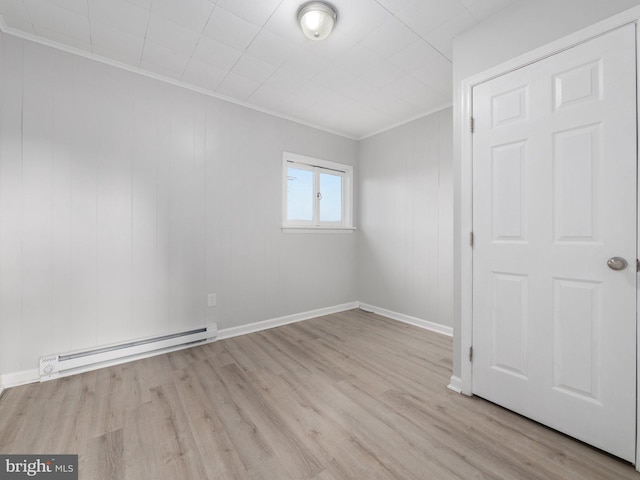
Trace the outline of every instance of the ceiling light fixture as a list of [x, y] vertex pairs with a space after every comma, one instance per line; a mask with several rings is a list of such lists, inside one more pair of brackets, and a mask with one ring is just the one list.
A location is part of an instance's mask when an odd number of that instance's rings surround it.
[[337, 20], [337, 13], [333, 6], [325, 2], [319, 1], [312, 1], [302, 5], [298, 11], [297, 18], [303, 32], [309, 39], [318, 41], [324, 39], [329, 36], [334, 27]]

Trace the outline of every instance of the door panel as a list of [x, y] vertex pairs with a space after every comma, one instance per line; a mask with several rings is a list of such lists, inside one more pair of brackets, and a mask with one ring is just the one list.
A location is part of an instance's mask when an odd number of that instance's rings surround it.
[[594, 167], [601, 163], [599, 156], [600, 148], [601, 124], [596, 124], [574, 128], [553, 134], [554, 202], [553, 208], [555, 223], [554, 237], [556, 242], [567, 241], [598, 241], [595, 229], [597, 219], [594, 215], [594, 205], [597, 192], [598, 183], [594, 177]]
[[[635, 460], [636, 350], [636, 104], [635, 25], [629, 25], [473, 88], [475, 131], [473, 137], [473, 217], [474, 233], [473, 274], [473, 393], [497, 403], [628, 460]], [[623, 256], [632, 267], [616, 272], [607, 266], [608, 258]]]
[[597, 313], [601, 310], [601, 282], [578, 281], [554, 278], [553, 302], [554, 306], [553, 317], [554, 378], [553, 385], [560, 392], [600, 403], [599, 381], [600, 377], [600, 343], [601, 327], [600, 322], [603, 317]]
[[493, 189], [492, 207], [493, 211], [493, 240], [498, 241], [502, 240], [509, 241], [525, 241], [526, 223], [526, 209], [524, 204], [525, 182], [525, 142], [516, 142], [508, 145], [501, 145], [492, 149], [491, 156], [491, 162]]
[[527, 346], [528, 316], [527, 302], [528, 280], [527, 276], [499, 273], [494, 272], [492, 289], [493, 293], [492, 337], [492, 365], [503, 372], [525, 379], [527, 378], [528, 354]]

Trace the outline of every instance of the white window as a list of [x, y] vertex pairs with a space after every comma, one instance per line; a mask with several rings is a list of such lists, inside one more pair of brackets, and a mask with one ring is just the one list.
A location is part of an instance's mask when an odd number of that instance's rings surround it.
[[353, 167], [351, 166], [291, 153], [284, 152], [283, 157], [283, 228], [336, 229], [352, 229], [352, 185]]

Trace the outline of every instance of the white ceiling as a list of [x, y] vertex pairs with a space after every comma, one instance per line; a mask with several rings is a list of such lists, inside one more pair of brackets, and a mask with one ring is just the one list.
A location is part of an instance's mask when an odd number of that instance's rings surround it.
[[305, 38], [296, 23], [296, 11], [305, 0], [0, 0], [0, 11], [9, 33], [39, 37], [207, 90], [216, 95], [355, 138], [361, 138], [452, 104], [451, 46], [453, 37], [519, 0], [330, 0], [338, 11], [338, 22], [332, 35], [324, 41], [314, 42]]

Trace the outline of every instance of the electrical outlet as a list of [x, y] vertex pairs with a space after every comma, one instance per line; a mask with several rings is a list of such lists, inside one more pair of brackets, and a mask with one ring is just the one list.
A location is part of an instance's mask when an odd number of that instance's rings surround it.
[[207, 299], [208, 303], [208, 307], [212, 307], [216, 306], [217, 302], [216, 293], [210, 293], [212, 294], [208, 294]]

